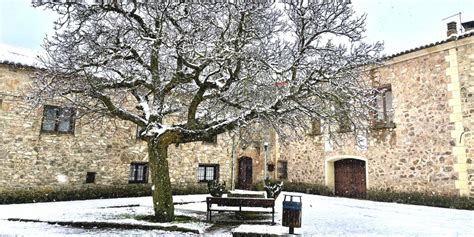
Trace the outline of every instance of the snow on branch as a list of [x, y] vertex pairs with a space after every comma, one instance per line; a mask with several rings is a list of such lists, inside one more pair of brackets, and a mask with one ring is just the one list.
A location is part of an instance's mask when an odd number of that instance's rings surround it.
[[[177, 143], [201, 140], [255, 121], [266, 121], [271, 127], [281, 131], [286, 127], [301, 127], [305, 120], [316, 118], [323, 119], [329, 123], [337, 123], [348, 117], [353, 125], [362, 126], [369, 106], [371, 85], [363, 79], [365, 66], [379, 63], [380, 43], [370, 44], [363, 42], [365, 16], [357, 16], [345, 1], [326, 1], [300, 5], [294, 2], [252, 4], [208, 3], [190, 4], [170, 1], [166, 4], [140, 4], [136, 1], [126, 5], [123, 1], [114, 1], [109, 4], [84, 5], [80, 2], [61, 4], [43, 2], [39, 4], [57, 12], [60, 18], [55, 26], [60, 30], [44, 44], [49, 55], [42, 60], [47, 69], [37, 79], [39, 97], [69, 96], [77, 105], [99, 105], [104, 115], [112, 115], [144, 127], [145, 137], [168, 136], [173, 138], [172, 142]], [[172, 113], [178, 117], [175, 122], [165, 125], [164, 119]]]

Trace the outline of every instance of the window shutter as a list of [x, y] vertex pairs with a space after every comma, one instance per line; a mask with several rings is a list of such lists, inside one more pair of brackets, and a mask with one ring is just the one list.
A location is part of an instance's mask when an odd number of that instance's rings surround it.
[[386, 122], [388, 123], [393, 122], [393, 95], [391, 90], [387, 90], [384, 95], [385, 103], [385, 112], [386, 116], [385, 121]]
[[310, 134], [315, 135], [320, 135], [322, 134], [321, 127], [321, 119], [313, 119], [312, 122], [312, 133]]

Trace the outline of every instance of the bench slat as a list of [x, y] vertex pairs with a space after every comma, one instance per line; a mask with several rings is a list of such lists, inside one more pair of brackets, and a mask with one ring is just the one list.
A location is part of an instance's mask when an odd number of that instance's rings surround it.
[[[226, 198], [218, 197], [206, 197], [207, 209], [207, 217], [208, 221], [212, 221], [212, 211], [232, 211], [239, 212], [243, 211], [241, 207], [269, 208], [272, 208], [272, 223], [274, 223], [274, 213], [275, 199], [269, 198], [247, 198], [225, 197]], [[254, 210], [247, 210], [245, 211], [262, 212], [266, 212], [268, 211]], [[216, 204], [219, 206], [216, 208], [212, 208], [212, 204]], [[236, 211], [236, 209], [225, 208], [228, 207], [239, 207]]]
[[273, 207], [275, 203], [275, 200], [273, 199], [250, 198], [212, 198], [208, 197], [207, 199], [207, 203], [210, 204], [216, 204], [226, 206], [238, 206], [257, 207]]

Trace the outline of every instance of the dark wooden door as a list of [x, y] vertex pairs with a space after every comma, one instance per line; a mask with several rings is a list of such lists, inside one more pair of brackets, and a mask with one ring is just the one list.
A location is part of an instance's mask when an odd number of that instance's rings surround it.
[[355, 198], [366, 198], [367, 193], [366, 180], [366, 174], [365, 161], [353, 159], [345, 159], [334, 162], [335, 180], [335, 194], [338, 196], [348, 197]]
[[242, 189], [250, 189], [252, 182], [252, 159], [248, 157], [242, 157], [239, 159], [238, 166], [238, 181], [237, 188]]

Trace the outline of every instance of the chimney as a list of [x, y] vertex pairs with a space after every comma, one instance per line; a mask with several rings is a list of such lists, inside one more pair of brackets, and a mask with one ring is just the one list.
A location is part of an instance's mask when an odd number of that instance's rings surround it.
[[471, 30], [474, 30], [474, 21], [468, 21], [470, 22], [465, 22], [461, 24], [464, 29], [464, 32], [467, 32]]
[[449, 38], [451, 35], [456, 34], [457, 34], [457, 23], [454, 21], [447, 23], [447, 37]]

